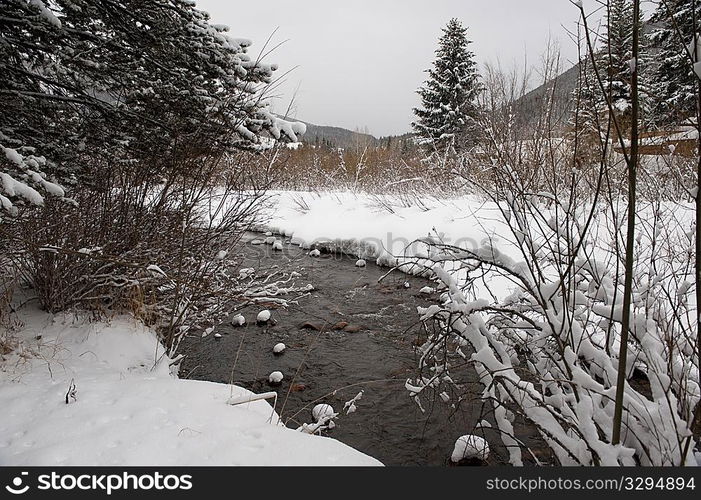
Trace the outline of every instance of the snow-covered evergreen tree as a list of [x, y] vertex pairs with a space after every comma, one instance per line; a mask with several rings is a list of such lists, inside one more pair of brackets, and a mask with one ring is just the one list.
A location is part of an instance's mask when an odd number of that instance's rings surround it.
[[[609, 0], [606, 15], [606, 22], [592, 62], [590, 54], [580, 62], [581, 68], [574, 97], [579, 115], [578, 124], [582, 126], [584, 131], [598, 130], [598, 126], [605, 126], [609, 111], [609, 102], [619, 124], [625, 126], [629, 123], [632, 103], [631, 94], [631, 79], [633, 66], [638, 72], [638, 84], [640, 108], [639, 112], [642, 119], [647, 120], [650, 91], [649, 53], [646, 46], [641, 47], [637, 62], [632, 59], [632, 45], [634, 26], [633, 2], [629, 0]], [[642, 22], [637, 24], [642, 31]]]
[[600, 140], [599, 129], [603, 115], [602, 109], [605, 109], [605, 104], [600, 87], [594, 73], [591, 60], [584, 57], [579, 63], [577, 79], [577, 83], [570, 96], [570, 111], [568, 119], [568, 131], [572, 137], [577, 137], [577, 160], [587, 164], [595, 158], [590, 155], [597, 151], [596, 145]]
[[100, 179], [100, 170], [117, 161], [147, 164], [150, 178], [157, 179], [179, 159], [230, 149], [255, 148], [260, 144], [259, 133], [267, 131], [276, 138], [284, 136], [296, 142], [300, 126], [280, 121], [269, 112], [260, 90], [271, 81], [276, 66], [252, 59], [247, 53], [250, 41], [229, 36], [227, 27], [212, 25], [207, 14], [196, 9], [192, 0], [126, 0], [118, 2], [97, 2], [86, 0], [3, 0], [0, 4], [0, 148], [1, 205], [9, 207], [12, 201], [38, 201], [41, 197], [17, 185], [44, 187], [46, 179], [67, 183]]
[[471, 41], [466, 38], [467, 30], [458, 19], [452, 18], [444, 29], [436, 53], [436, 58], [431, 69], [427, 70], [429, 77], [424, 86], [417, 91], [421, 98], [421, 107], [413, 109], [417, 119], [411, 124], [417, 135], [425, 142], [443, 146], [450, 144], [458, 150], [469, 148], [478, 136], [478, 127], [477, 122], [478, 110], [476, 100], [481, 90], [481, 86], [474, 55], [468, 48]]
[[673, 124], [682, 122], [695, 114], [698, 88], [698, 78], [694, 73], [692, 61], [686, 48], [692, 45], [695, 36], [701, 36], [701, 0], [666, 0], [659, 3], [649, 22], [657, 25], [649, 37], [650, 44], [660, 51], [655, 57], [656, 63], [653, 70], [654, 111], [658, 124]]
[[624, 111], [629, 110], [631, 103], [631, 88], [630, 84], [631, 74], [632, 44], [634, 25], [633, 2], [629, 0], [609, 0], [609, 7], [607, 19], [607, 28], [602, 40], [603, 47], [600, 59], [603, 65], [601, 69], [605, 84], [606, 91], [610, 98], [612, 103], [617, 110]]

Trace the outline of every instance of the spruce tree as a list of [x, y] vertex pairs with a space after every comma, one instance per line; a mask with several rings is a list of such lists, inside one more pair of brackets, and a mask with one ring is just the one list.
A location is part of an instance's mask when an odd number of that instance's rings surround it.
[[607, 27], [603, 40], [602, 58], [602, 76], [605, 80], [605, 89], [614, 107], [623, 113], [630, 109], [631, 102], [631, 89], [630, 80], [631, 74], [632, 44], [634, 24], [633, 3], [629, 0], [609, 0]]
[[421, 98], [421, 107], [413, 110], [417, 119], [411, 125], [423, 142], [442, 147], [451, 145], [457, 150], [469, 148], [478, 137], [478, 109], [476, 100], [481, 90], [481, 86], [474, 55], [468, 48], [471, 41], [466, 38], [467, 31], [457, 19], [452, 18], [443, 30], [432, 69], [427, 70], [429, 77], [423, 86], [417, 91]]
[[174, 158], [201, 156], [208, 152], [259, 148], [261, 132], [296, 140], [295, 127], [271, 114], [260, 90], [272, 81], [276, 66], [258, 61], [247, 54], [250, 41], [229, 36], [225, 27], [210, 24], [208, 14], [195, 8], [191, 0], [125, 0], [118, 2], [96, 2], [88, 0], [1, 0], [0, 5], [0, 178], [0, 208], [11, 207], [15, 201], [40, 201], [40, 196], [28, 190], [32, 186], [62, 192], [46, 184], [47, 179], [63, 184], [94, 182], [103, 177], [105, 164], [142, 162], [149, 170], [150, 178], [157, 180], [176, 164]]
[[[580, 121], [586, 130], [598, 129], [597, 120], [603, 124], [608, 116], [610, 103], [617, 121], [624, 125], [630, 119], [631, 105], [631, 77], [633, 65], [636, 64], [639, 75], [646, 73], [642, 68], [646, 63], [640, 55], [637, 61], [633, 61], [632, 48], [634, 21], [633, 2], [629, 0], [609, 0], [606, 15], [606, 22], [599, 47], [592, 62], [589, 57], [579, 63], [582, 65], [575, 97], [579, 96], [579, 107]], [[645, 79], [639, 79], [639, 96], [641, 107], [641, 113], [646, 111], [649, 91], [649, 85]], [[646, 47], [641, 47], [642, 53]]]
[[649, 22], [657, 25], [649, 37], [650, 45], [659, 51], [655, 57], [656, 64], [653, 69], [654, 111], [657, 124], [676, 124], [696, 114], [697, 78], [694, 73], [693, 66], [686, 49], [699, 34], [701, 19], [701, 0], [666, 0], [659, 3]]

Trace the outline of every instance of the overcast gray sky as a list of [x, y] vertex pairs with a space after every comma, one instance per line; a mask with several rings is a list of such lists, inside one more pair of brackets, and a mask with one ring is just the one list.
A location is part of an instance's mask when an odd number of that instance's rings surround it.
[[[503, 66], [523, 63], [525, 54], [530, 64], [537, 65], [549, 37], [559, 42], [564, 66], [576, 59], [576, 47], [569, 39], [563, 27], [574, 30], [579, 11], [567, 0], [286, 0], [197, 0], [198, 7], [210, 13], [214, 23], [229, 25], [232, 36], [253, 39], [251, 53], [257, 55], [269, 35], [278, 27], [272, 42], [286, 42], [265, 59], [279, 64], [279, 74], [296, 67], [277, 92], [281, 97], [275, 104], [275, 111], [284, 112], [296, 89], [296, 118], [322, 125], [334, 125], [351, 129], [367, 127], [374, 136], [409, 132], [413, 106], [418, 104], [416, 90], [426, 78], [424, 71], [431, 66], [441, 29], [451, 17], [458, 17], [467, 28], [478, 63], [501, 61]], [[584, 0], [585, 8], [594, 9], [595, 0]]]

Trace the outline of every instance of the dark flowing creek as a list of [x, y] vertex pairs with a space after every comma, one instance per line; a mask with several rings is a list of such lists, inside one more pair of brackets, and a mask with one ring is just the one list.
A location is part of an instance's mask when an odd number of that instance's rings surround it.
[[[307, 251], [285, 241], [282, 251], [273, 250], [271, 245], [255, 245], [250, 242], [265, 236], [249, 233], [244, 240], [244, 266], [259, 270], [277, 267], [300, 275], [293, 280], [297, 286], [312, 284], [315, 289], [287, 308], [275, 308], [271, 304], [250, 306], [241, 310], [247, 321], [245, 326], [222, 325], [216, 330], [221, 336], [187, 337], [179, 349], [186, 354], [180, 369], [180, 377], [240, 385], [254, 392], [278, 391], [276, 409], [287, 426], [293, 428], [312, 421], [311, 409], [318, 403], [330, 404], [339, 415], [334, 421], [337, 426], [323, 433], [378, 459], [386, 465], [447, 465], [456, 439], [463, 434], [471, 434], [476, 423], [483, 419], [481, 401], [464, 399], [456, 409], [440, 400], [430, 401], [423, 395], [424, 414], [405, 389], [405, 381], [416, 376], [417, 357], [414, 346], [424, 337], [416, 307], [429, 305], [438, 300], [437, 294], [427, 295], [418, 291], [434, 282], [396, 272], [377, 282], [389, 270], [368, 262], [363, 268], [355, 267], [356, 258], [339, 254], [322, 253], [320, 257], [309, 257]], [[491, 464], [506, 463], [508, 454], [495, 431], [485, 432], [492, 452], [487, 462]], [[533, 448], [542, 449], [534, 429], [520, 424], [517, 418], [515, 425], [517, 437]], [[475, 395], [481, 389], [473, 370], [465, 370], [463, 381]], [[356, 403], [357, 411], [347, 414], [343, 410], [344, 404], [362, 390], [364, 395]], [[256, 324], [256, 314], [267, 307], [272, 313], [272, 321], [262, 326]], [[272, 371], [281, 371], [285, 377], [280, 385], [271, 386], [267, 378]], [[273, 345], [284, 342], [287, 347], [282, 355], [273, 354]], [[524, 463], [533, 462], [524, 455]]]

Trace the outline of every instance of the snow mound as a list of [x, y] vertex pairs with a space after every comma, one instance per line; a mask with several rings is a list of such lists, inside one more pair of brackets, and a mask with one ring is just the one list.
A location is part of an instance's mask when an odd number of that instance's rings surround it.
[[268, 379], [271, 384], [277, 384], [281, 383], [284, 377], [281, 371], [274, 371], [269, 375]]
[[325, 426], [329, 429], [333, 429], [335, 426], [333, 419], [338, 416], [331, 405], [322, 403], [314, 406], [312, 410], [312, 415], [313, 421], [318, 425], [314, 426], [318, 429], [320, 429]]
[[489, 447], [487, 441], [482, 437], [474, 435], [463, 435], [457, 439], [451, 457], [452, 462], [456, 463], [464, 459], [475, 458], [482, 460], [486, 460], [489, 455]]
[[335, 414], [334, 410], [332, 406], [328, 404], [318, 404], [313, 407], [312, 412], [312, 416], [315, 422], [317, 422], [327, 417], [329, 417]]
[[[254, 396], [251, 392], [235, 385], [180, 379], [171, 374], [171, 363], [153, 332], [131, 318], [119, 317], [108, 323], [83, 321], [67, 314], [53, 316], [35, 309], [28, 312], [24, 309], [21, 318], [24, 326], [16, 332], [17, 348], [5, 356], [0, 365], [0, 406], [4, 409], [0, 423], [0, 463], [13, 466], [186, 466], [209, 465], [382, 465], [375, 460], [335, 440], [306, 434], [284, 427], [268, 402], [261, 400], [231, 406], [227, 401]], [[75, 387], [75, 399], [66, 404], [66, 394], [73, 383]]]

